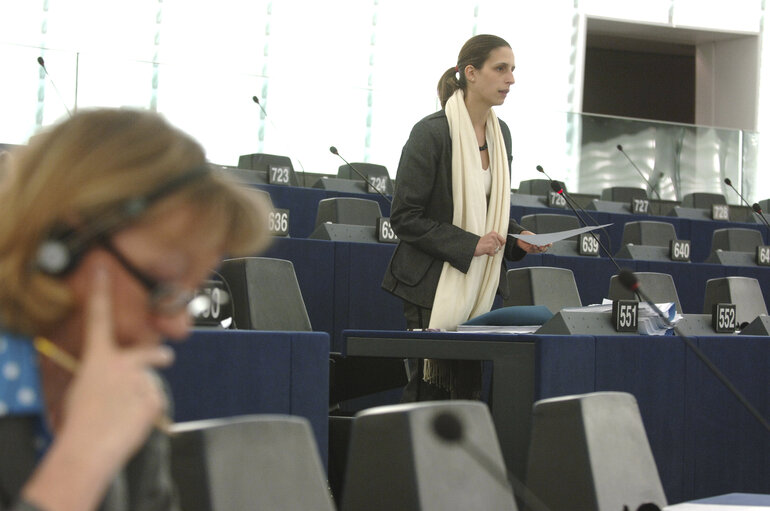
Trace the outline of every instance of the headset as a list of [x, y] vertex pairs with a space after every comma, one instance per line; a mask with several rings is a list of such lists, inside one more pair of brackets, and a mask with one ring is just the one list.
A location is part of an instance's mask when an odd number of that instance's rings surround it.
[[210, 174], [210, 169], [206, 164], [186, 171], [167, 181], [145, 195], [129, 199], [120, 204], [115, 210], [108, 212], [82, 228], [76, 228], [68, 225], [60, 224], [54, 227], [38, 247], [34, 261], [34, 268], [45, 274], [55, 277], [62, 277], [75, 269], [85, 253], [100, 238], [130, 224], [147, 211], [150, 206], [193, 181]]

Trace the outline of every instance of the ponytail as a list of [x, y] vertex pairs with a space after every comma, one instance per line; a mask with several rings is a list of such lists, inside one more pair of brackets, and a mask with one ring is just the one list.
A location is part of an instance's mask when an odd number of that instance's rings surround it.
[[464, 87], [465, 78], [464, 77], [464, 73], [460, 74], [457, 67], [451, 67], [442, 75], [438, 83], [437, 89], [442, 110], [444, 108], [448, 100], [455, 92], [457, 90]]

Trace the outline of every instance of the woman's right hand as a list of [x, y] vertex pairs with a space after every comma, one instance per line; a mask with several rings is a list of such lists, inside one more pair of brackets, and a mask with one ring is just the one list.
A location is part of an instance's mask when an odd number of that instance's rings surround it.
[[84, 313], [84, 337], [82, 355], [78, 369], [66, 392], [61, 425], [56, 432], [54, 441], [22, 494], [26, 500], [46, 510], [95, 509], [115, 475], [144, 442], [157, 419], [162, 415], [167, 405], [165, 395], [158, 379], [150, 368], [169, 365], [173, 360], [173, 353], [165, 346], [126, 348], [118, 346], [114, 333], [109, 275], [104, 268], [98, 267], [94, 273], [88, 301]]
[[474, 256], [488, 255], [492, 257], [496, 255], [499, 251], [504, 249], [506, 239], [495, 231], [491, 231], [480, 238], [475, 249]]

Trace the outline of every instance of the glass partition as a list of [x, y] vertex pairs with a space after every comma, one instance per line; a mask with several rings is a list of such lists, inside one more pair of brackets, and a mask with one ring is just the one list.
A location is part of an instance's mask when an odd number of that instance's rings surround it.
[[740, 197], [723, 182], [727, 177], [750, 203], [763, 199], [763, 193], [752, 185], [758, 181], [757, 160], [759, 137], [755, 132], [585, 114], [567, 114], [571, 123], [581, 134], [576, 158], [578, 169], [576, 178], [567, 183], [568, 187], [583, 193], [600, 195], [603, 189], [613, 186], [645, 188], [651, 198], [680, 201], [685, 195], [695, 192], [724, 194], [729, 204], [740, 204]]
[[[401, 104], [394, 101], [386, 113], [376, 98], [387, 95], [387, 85], [363, 85], [354, 80], [345, 86], [337, 82], [332, 91], [319, 96], [312, 90], [303, 95], [284, 75], [231, 69], [212, 72], [200, 63], [156, 63], [148, 61], [101, 57], [97, 54], [57, 51], [30, 46], [0, 44], [0, 59], [15, 63], [19, 79], [0, 81], [0, 108], [4, 122], [0, 124], [0, 144], [23, 144], [35, 131], [67, 115], [67, 110], [96, 106], [129, 106], [156, 110], [201, 141], [213, 163], [235, 165], [240, 154], [261, 152], [291, 156], [298, 171], [335, 175], [340, 162], [327, 148], [334, 144], [349, 161], [374, 161], [385, 165], [394, 178], [401, 149], [413, 122], [438, 107], [431, 93]], [[611, 185], [646, 188], [650, 197], [678, 201], [691, 192], [722, 193], [731, 205], [741, 201], [723, 182], [728, 177], [751, 204], [770, 197], [761, 186], [758, 159], [760, 134], [753, 132], [595, 115], [506, 107], [500, 109], [514, 136], [513, 189], [524, 179], [543, 177], [533, 169], [541, 162], [552, 178], [562, 180], [572, 192], [598, 195]], [[36, 60], [44, 56], [50, 77], [46, 76]], [[267, 117], [251, 99], [259, 95]]]

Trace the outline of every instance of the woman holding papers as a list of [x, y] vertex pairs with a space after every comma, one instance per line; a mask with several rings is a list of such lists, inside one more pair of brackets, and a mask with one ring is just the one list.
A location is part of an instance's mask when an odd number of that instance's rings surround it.
[[[453, 329], [459, 324], [490, 310], [496, 293], [507, 296], [504, 259], [519, 260], [527, 253], [539, 253], [547, 250], [547, 246], [538, 246], [505, 236], [511, 234], [530, 234], [510, 218], [510, 190], [511, 136], [507, 125], [496, 117], [492, 107], [503, 103], [514, 80], [515, 59], [509, 44], [496, 35], [478, 35], [467, 41], [459, 53], [457, 64], [444, 73], [437, 86], [442, 110], [426, 117], [415, 125], [401, 155], [390, 221], [400, 240], [384, 278], [383, 287], [403, 300], [407, 326], [411, 329]], [[427, 360], [414, 370], [405, 395], [405, 400], [415, 400], [480, 397], [480, 363]]]

